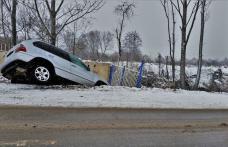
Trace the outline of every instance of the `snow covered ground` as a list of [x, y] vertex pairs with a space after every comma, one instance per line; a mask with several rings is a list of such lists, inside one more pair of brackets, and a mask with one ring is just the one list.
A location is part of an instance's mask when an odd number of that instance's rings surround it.
[[[21, 106], [49, 106], [72, 107], [78, 107], [82, 108], [87, 107], [93, 108], [100, 107], [98, 108], [107, 107], [130, 108], [171, 108], [176, 109], [180, 108], [189, 109], [228, 109], [228, 93], [211, 93], [195, 91], [190, 91], [180, 90], [174, 91], [170, 89], [145, 88], [145, 86], [141, 89], [125, 87], [108, 87], [110, 86], [101, 87], [87, 88], [79, 86], [39, 86], [31, 85], [11, 84], [4, 78], [0, 76], [0, 106], [6, 105]], [[203, 67], [202, 83], [208, 81], [211, 74], [219, 68], [213, 67]], [[145, 67], [147, 70], [152, 71], [156, 73], [158, 72], [158, 66], [154, 64], [146, 64]], [[196, 66], [188, 66], [187, 70], [188, 76], [196, 73]], [[222, 71], [226, 74], [228, 74], [228, 68], [222, 67]]]
[[[220, 68], [223, 74], [224, 78], [228, 78], [228, 68], [224, 66], [219, 67], [213, 66], [203, 66], [202, 68], [201, 77], [199, 85], [201, 87], [206, 87], [203, 85], [208, 85], [212, 77], [212, 74]], [[195, 81], [195, 77], [193, 77], [192, 76], [197, 74], [197, 66], [191, 65], [187, 65], [186, 68], [186, 75], [192, 78], [188, 79], [192, 82], [192, 85]], [[158, 64], [154, 63], [147, 63], [144, 65], [144, 69], [149, 72], [154, 72], [156, 74], [160, 73], [159, 72], [159, 68]], [[177, 80], [181, 77], [179, 77], [180, 71], [180, 66], [176, 66], [176, 78]], [[170, 66], [168, 66], [168, 70], [171, 77], [172, 74], [172, 67]], [[165, 66], [166, 65], [162, 65], [161, 68], [162, 69], [165, 71], [166, 71]], [[191, 84], [190, 82], [189, 84]]]
[[75, 107], [84, 108], [88, 107], [93, 108], [111, 107], [124, 108], [169, 108], [200, 109], [228, 109], [228, 93], [213, 93], [190, 91], [179, 90], [175, 91], [175, 92], [169, 89], [166, 90], [153, 88], [145, 88], [145, 87], [141, 89], [124, 87], [111, 87], [107, 86], [101, 87], [87, 88], [80, 86], [46, 86], [24, 85], [17, 85], [4, 82], [0, 84], [0, 105], [27, 106], [50, 106], [71, 107]]

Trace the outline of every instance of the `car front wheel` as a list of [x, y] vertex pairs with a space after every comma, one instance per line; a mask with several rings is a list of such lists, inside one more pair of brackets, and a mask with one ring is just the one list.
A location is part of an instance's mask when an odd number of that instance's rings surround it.
[[32, 70], [31, 77], [32, 75], [32, 82], [35, 82], [37, 84], [50, 84], [52, 79], [52, 75], [53, 76], [51, 68], [50, 68], [47, 66], [42, 65], [39, 65], [35, 66]]

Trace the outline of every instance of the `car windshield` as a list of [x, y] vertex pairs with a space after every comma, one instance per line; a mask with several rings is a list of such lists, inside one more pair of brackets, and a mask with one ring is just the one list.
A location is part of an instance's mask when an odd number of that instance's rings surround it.
[[71, 62], [89, 71], [90, 71], [89, 67], [88, 67], [76, 56], [70, 53], [69, 55]]

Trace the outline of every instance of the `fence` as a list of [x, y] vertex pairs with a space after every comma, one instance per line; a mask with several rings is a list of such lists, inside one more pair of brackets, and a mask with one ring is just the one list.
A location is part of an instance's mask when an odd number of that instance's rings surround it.
[[127, 66], [119, 66], [111, 65], [110, 68], [110, 72], [109, 79], [108, 81], [110, 85], [115, 86], [123, 86], [134, 87], [141, 88], [142, 77], [143, 71], [144, 62], [142, 62], [138, 69], [138, 70], [135, 71], [131, 69], [127, 68], [125, 67]]

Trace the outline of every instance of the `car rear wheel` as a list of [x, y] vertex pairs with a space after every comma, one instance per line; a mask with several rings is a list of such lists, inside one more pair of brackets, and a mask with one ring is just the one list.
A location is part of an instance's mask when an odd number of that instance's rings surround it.
[[43, 65], [39, 65], [35, 66], [32, 70], [31, 77], [32, 75], [32, 82], [35, 82], [37, 84], [50, 84], [52, 80], [53, 74], [52, 69], [50, 67]]

